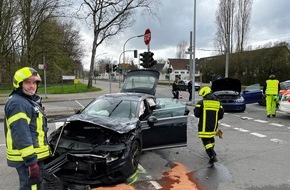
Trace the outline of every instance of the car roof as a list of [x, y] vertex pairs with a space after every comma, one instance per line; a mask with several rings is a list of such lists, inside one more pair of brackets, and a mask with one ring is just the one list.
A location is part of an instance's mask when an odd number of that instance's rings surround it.
[[148, 98], [156, 98], [152, 95], [143, 93], [137, 93], [123, 92], [125, 93], [122, 92], [118, 93], [113, 93], [107, 94], [97, 97], [98, 98], [109, 97], [117, 99], [128, 100], [138, 100]]
[[219, 79], [212, 82], [212, 86], [211, 88], [212, 92], [220, 91], [224, 91], [228, 90], [235, 91], [240, 93], [241, 91], [241, 84], [240, 80], [232, 78], [222, 78], [224, 79]]
[[280, 87], [284, 90], [289, 89], [290, 87], [290, 80], [285, 80], [287, 81], [280, 82]]
[[141, 93], [155, 95], [156, 89], [156, 87], [158, 83], [160, 74], [159, 71], [151, 69], [143, 69], [141, 70], [132, 70], [128, 72], [125, 79], [124, 84], [122, 87], [121, 92]]

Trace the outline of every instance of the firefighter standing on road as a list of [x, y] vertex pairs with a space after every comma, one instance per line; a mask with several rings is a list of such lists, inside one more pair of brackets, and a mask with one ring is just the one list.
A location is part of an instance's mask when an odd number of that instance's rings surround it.
[[209, 164], [213, 165], [215, 161], [216, 162], [217, 162], [216, 153], [214, 149], [215, 144], [215, 140], [214, 137], [216, 133], [218, 126], [218, 120], [222, 119], [224, 114], [224, 112], [223, 108], [221, 104], [211, 92], [211, 91], [210, 87], [206, 86], [202, 88], [201, 88], [199, 92], [199, 96], [202, 96], [204, 100], [200, 100], [196, 105], [194, 109], [194, 114], [198, 119], [199, 117], [198, 130], [198, 137], [201, 138], [207, 154], [209, 157]]
[[172, 85], [172, 90], [173, 98], [175, 99], [179, 99], [179, 86], [178, 88], [179, 78], [177, 77], [176, 76], [175, 80]]
[[273, 74], [271, 74], [265, 84], [263, 88], [263, 93], [266, 99], [266, 109], [267, 117], [270, 118], [270, 116], [275, 117], [276, 115], [276, 102], [278, 101], [279, 97], [279, 93], [280, 89], [279, 80], [275, 79], [275, 75]]
[[5, 111], [4, 122], [6, 142], [6, 153], [8, 166], [15, 167], [19, 176], [20, 185], [20, 190], [43, 189], [42, 185], [43, 177], [43, 160], [51, 155], [47, 140], [47, 120], [40, 102], [39, 104], [40, 97], [36, 94], [38, 87], [38, 83], [42, 80], [37, 72], [34, 68], [25, 67], [16, 71], [13, 80], [14, 89], [10, 95], [5, 105], [4, 111]]

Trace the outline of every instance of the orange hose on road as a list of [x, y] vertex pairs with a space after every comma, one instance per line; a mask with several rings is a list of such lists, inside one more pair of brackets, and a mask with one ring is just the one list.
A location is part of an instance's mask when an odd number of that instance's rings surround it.
[[[169, 171], [167, 171], [163, 172], [163, 178], [157, 181], [162, 187], [162, 190], [202, 190], [202, 188], [198, 185], [196, 181], [193, 177], [191, 172], [183, 165], [179, 163], [175, 163]], [[93, 188], [92, 190], [138, 190], [133, 187], [135, 185], [121, 184], [120, 184], [112, 186], [104, 187]]]

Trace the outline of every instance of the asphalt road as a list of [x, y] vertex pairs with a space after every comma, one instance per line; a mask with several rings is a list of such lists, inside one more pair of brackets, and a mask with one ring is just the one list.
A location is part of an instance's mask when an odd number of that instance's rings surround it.
[[[216, 138], [216, 150], [219, 160], [214, 168], [208, 168], [208, 159], [201, 143], [197, 136], [197, 124], [198, 120], [190, 113], [188, 120], [188, 146], [184, 148], [170, 149], [144, 152], [141, 157], [138, 179], [134, 184], [123, 184], [113, 187], [109, 187], [109, 189], [134, 189], [138, 190], [157, 189], [191, 189], [186, 182], [197, 183], [205, 190], [290, 190], [290, 166], [289, 161], [290, 153], [289, 149], [290, 139], [290, 116], [279, 111], [276, 118], [265, 118], [265, 108], [256, 104], [248, 105], [245, 113], [226, 113], [219, 126], [224, 132], [224, 138], [220, 139]], [[16, 173], [14, 169], [7, 167], [5, 155], [4, 136], [3, 126], [0, 130], [0, 190], [9, 190], [18, 188], [18, 182]], [[74, 109], [80, 105], [73, 100], [54, 103], [49, 103], [47, 109], [54, 108]], [[170, 88], [162, 86], [157, 92], [157, 96], [165, 94], [170, 95]], [[170, 188], [172, 180], [184, 186], [176, 188]], [[51, 130], [55, 127], [54, 123], [50, 123], [49, 126]], [[86, 100], [77, 100], [81, 104], [86, 104]], [[183, 101], [186, 101], [187, 95], [185, 91]], [[93, 189], [106, 189], [103, 187], [96, 187]]]

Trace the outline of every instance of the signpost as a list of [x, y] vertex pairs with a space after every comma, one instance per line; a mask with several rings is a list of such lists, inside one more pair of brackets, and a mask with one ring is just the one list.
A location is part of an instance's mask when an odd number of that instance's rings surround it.
[[[44, 73], [44, 84], [45, 98], [47, 98], [47, 92], [46, 88], [47, 90], [46, 85], [46, 75], [47, 65], [46, 64], [39, 64], [38, 67], [38, 69], [43, 69]], [[45, 57], [43, 57], [43, 62], [45, 63]]]
[[151, 32], [149, 28], [145, 30], [144, 37], [144, 41], [145, 45], [149, 45], [150, 44], [151, 36]]

